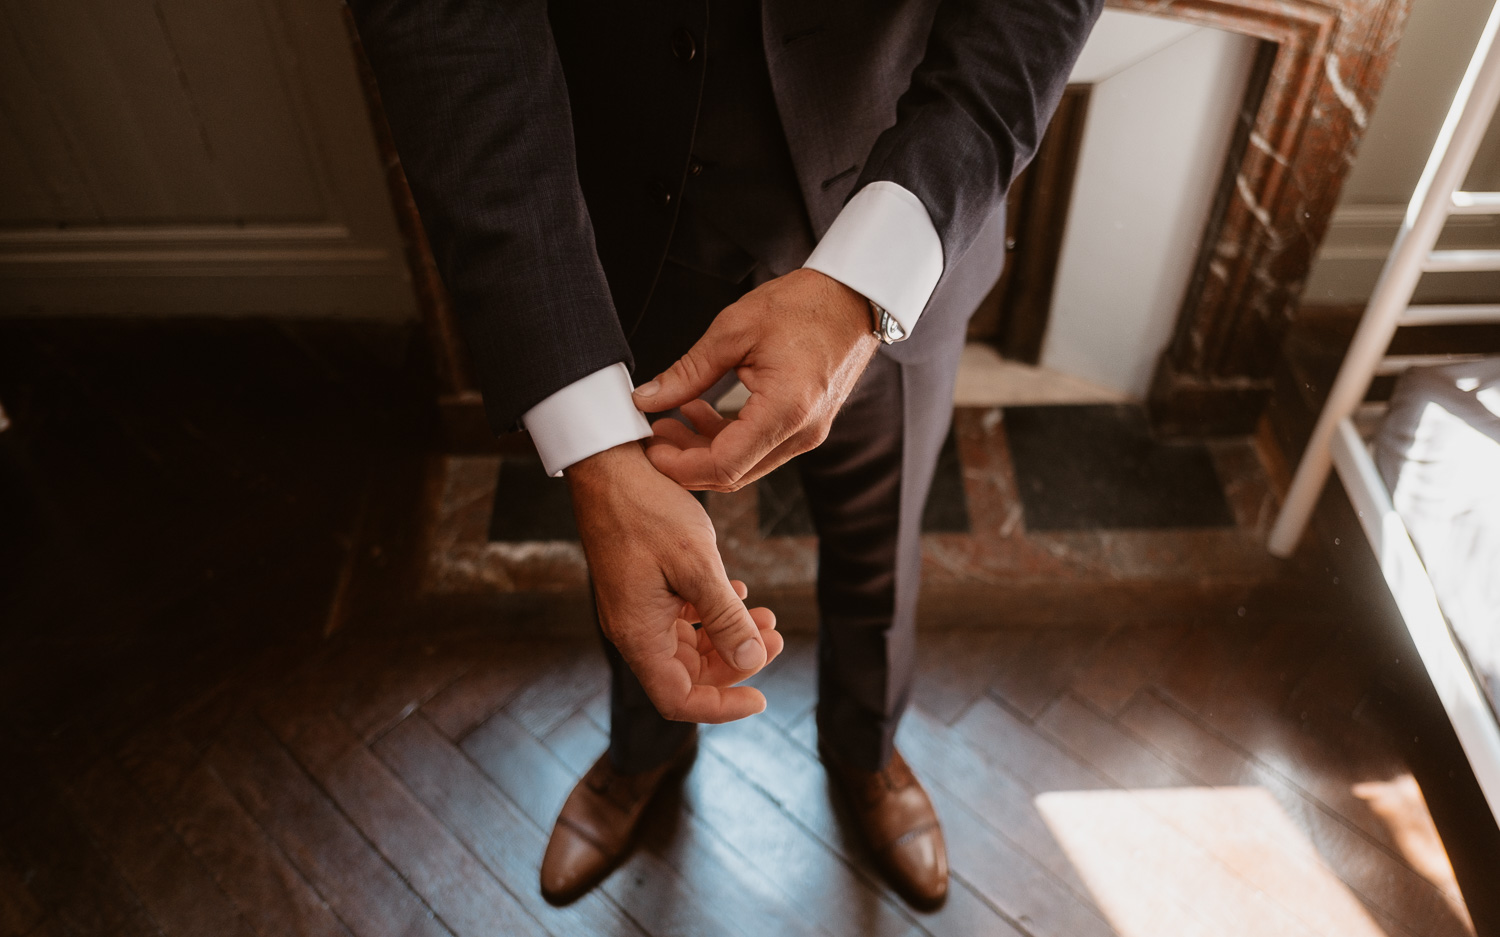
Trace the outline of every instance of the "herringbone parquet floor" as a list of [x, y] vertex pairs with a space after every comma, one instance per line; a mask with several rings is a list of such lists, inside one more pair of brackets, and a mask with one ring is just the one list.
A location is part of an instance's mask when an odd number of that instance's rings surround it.
[[898, 743], [932, 792], [947, 832], [956, 887], [941, 912], [915, 914], [881, 883], [828, 794], [812, 728], [816, 650], [810, 634], [792, 633], [786, 653], [757, 679], [771, 701], [764, 716], [707, 731], [692, 771], [651, 808], [639, 849], [599, 890], [563, 910], [543, 903], [535, 882], [546, 835], [568, 789], [606, 745], [606, 673], [594, 639], [508, 622], [378, 615], [349, 595], [353, 554], [369, 543], [383, 482], [422, 439], [396, 337], [250, 324], [204, 330], [100, 325], [97, 331], [9, 326], [0, 339], [0, 393], [18, 428], [2, 438], [6, 515], [0, 633], [0, 934], [29, 935], [666, 935], [1019, 935], [1069, 937], [1199, 934], [1462, 935], [1468, 915], [1416, 782], [1389, 732], [1377, 658], [1362, 622], [1257, 610], [1198, 618], [1177, 611], [1158, 622], [1035, 626], [1011, 620], [922, 633], [918, 685]]

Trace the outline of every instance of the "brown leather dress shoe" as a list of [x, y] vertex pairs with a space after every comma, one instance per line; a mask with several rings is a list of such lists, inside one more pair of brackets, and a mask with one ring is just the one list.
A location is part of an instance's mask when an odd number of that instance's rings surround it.
[[561, 810], [548, 843], [540, 870], [541, 893], [547, 901], [559, 905], [574, 901], [607, 876], [624, 857], [632, 841], [640, 817], [665, 778], [690, 764], [697, 750], [697, 735], [695, 731], [672, 758], [658, 768], [636, 774], [622, 774], [614, 769], [607, 750], [576, 785]]
[[866, 842], [887, 879], [906, 900], [919, 909], [930, 910], [940, 906], [947, 898], [949, 871], [943, 834], [932, 802], [898, 750], [884, 769], [874, 772], [853, 770], [843, 767], [825, 750], [822, 757], [836, 786], [847, 799]]

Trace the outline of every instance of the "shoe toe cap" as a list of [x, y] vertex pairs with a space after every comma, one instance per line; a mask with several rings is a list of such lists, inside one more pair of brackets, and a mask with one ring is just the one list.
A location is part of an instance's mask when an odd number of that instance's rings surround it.
[[949, 872], [945, 846], [940, 828], [935, 825], [902, 838], [888, 848], [886, 858], [894, 879], [912, 902], [923, 907], [935, 907], [944, 901], [948, 892]]
[[543, 898], [554, 904], [567, 903], [589, 889], [609, 871], [611, 860], [599, 847], [575, 831], [560, 826], [549, 841], [540, 870], [540, 885]]

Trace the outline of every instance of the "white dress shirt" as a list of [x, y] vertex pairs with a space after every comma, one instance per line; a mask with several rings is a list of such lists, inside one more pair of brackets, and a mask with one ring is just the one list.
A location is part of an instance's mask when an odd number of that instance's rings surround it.
[[[804, 265], [843, 283], [887, 311], [910, 336], [945, 268], [941, 242], [927, 210], [913, 193], [892, 181], [877, 181], [864, 187], [848, 201]], [[651, 436], [649, 424], [633, 402], [631, 376], [624, 363], [617, 363], [592, 373], [560, 389], [523, 414], [522, 419], [550, 476], [559, 476], [573, 463], [618, 445]]]

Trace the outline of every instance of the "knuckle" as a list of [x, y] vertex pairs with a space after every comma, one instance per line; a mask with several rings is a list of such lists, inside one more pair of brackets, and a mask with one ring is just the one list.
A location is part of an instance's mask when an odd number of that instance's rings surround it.
[[796, 428], [806, 424], [812, 416], [816, 405], [815, 399], [811, 393], [804, 391], [792, 396], [787, 405], [786, 414], [789, 423]]
[[712, 475], [711, 484], [720, 488], [731, 490], [737, 490], [743, 473], [730, 466], [721, 464], [715, 464]]
[[800, 391], [794, 402], [794, 412], [796, 416], [796, 427], [800, 428], [825, 419], [825, 415], [828, 408], [825, 404], [829, 395], [827, 389], [822, 387], [806, 387]]
[[664, 377], [676, 384], [686, 384], [692, 382], [696, 373], [699, 369], [690, 352], [672, 364], [664, 373]]
[[707, 609], [699, 606], [699, 611], [702, 618], [703, 628], [711, 635], [717, 635], [732, 630], [738, 623], [738, 618], [735, 614], [737, 603], [732, 604], [722, 596], [715, 595]]

